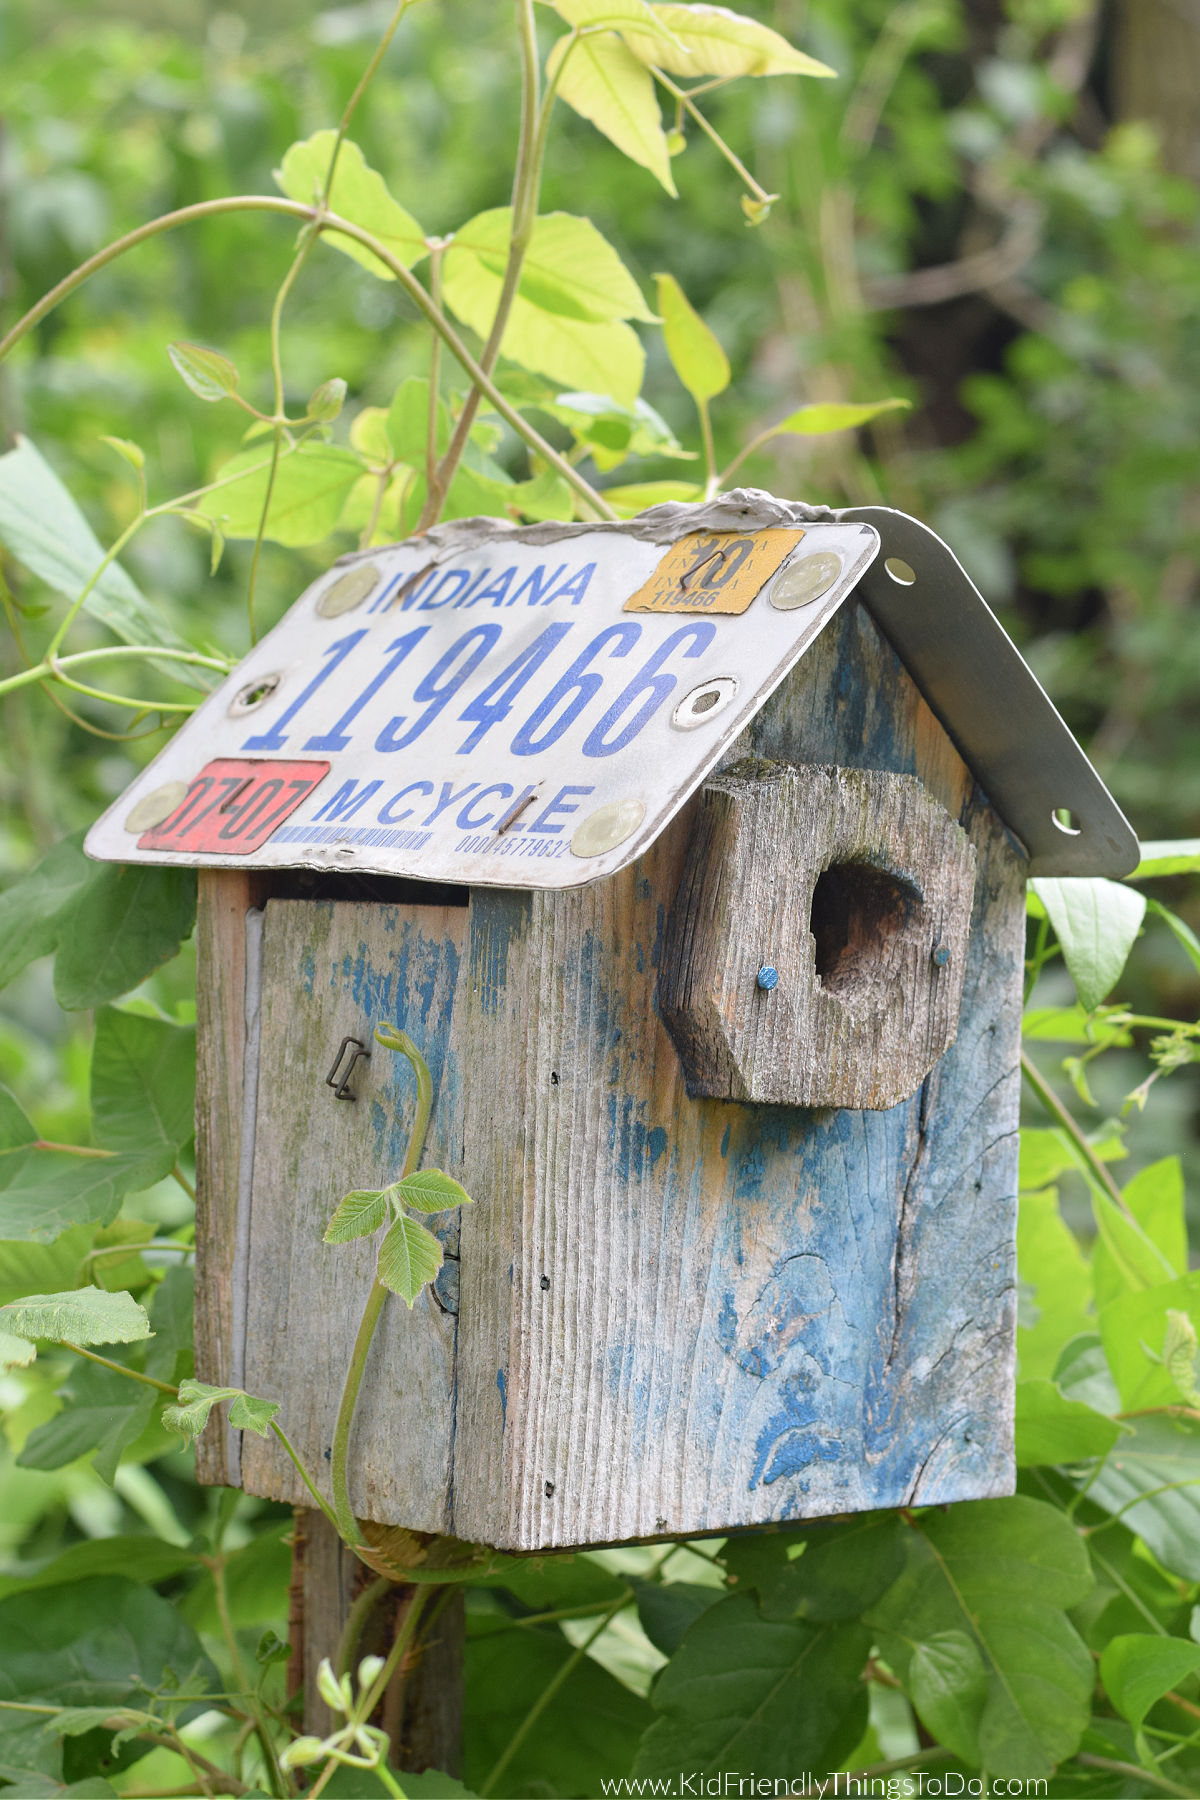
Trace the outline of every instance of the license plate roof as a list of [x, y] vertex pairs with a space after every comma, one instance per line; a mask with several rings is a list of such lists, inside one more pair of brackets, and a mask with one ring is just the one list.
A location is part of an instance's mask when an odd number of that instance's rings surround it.
[[879, 534], [863, 523], [817, 523], [751, 531], [694, 531], [667, 544], [612, 530], [586, 531], [546, 545], [505, 529], [450, 550], [415, 539], [336, 565], [317, 580], [91, 829], [85, 848], [96, 859], [171, 865], [342, 870], [518, 888], [567, 888], [613, 873], [644, 852], [814, 640], [878, 553]]

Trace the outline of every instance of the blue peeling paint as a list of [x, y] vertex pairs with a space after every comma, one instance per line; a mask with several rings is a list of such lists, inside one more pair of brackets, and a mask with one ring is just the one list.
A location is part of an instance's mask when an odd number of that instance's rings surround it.
[[306, 946], [302, 955], [300, 967], [300, 981], [306, 995], [311, 998], [313, 994], [316, 971], [315, 961], [310, 947]]
[[507, 1385], [505, 1371], [502, 1367], [497, 1370], [496, 1383], [500, 1394], [502, 1409], [502, 1430], [506, 1425], [507, 1403]]
[[779, 1391], [783, 1407], [765, 1423], [756, 1440], [756, 1460], [748, 1486], [752, 1490], [761, 1482], [765, 1486], [784, 1477], [796, 1477], [816, 1461], [837, 1462], [843, 1454], [843, 1444], [817, 1423], [820, 1410], [813, 1400], [790, 1383], [785, 1383]]

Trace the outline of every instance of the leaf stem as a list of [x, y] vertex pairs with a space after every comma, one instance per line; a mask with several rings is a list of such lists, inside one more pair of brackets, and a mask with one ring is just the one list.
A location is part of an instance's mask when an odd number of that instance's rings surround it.
[[337, 1529], [337, 1521], [328, 1503], [321, 1494], [299, 1454], [284, 1431], [275, 1420], [271, 1420], [271, 1429], [292, 1462], [313, 1499], [332, 1525]]
[[480, 1789], [480, 1795], [487, 1800], [530, 1730], [619, 1611], [630, 1602], [627, 1594], [621, 1596], [606, 1608], [593, 1631], [577, 1646], [546, 1686], [520, 1722]]
[[1162, 1776], [1137, 1765], [1084, 1752], [1077, 1752], [1074, 1760], [1082, 1766], [1108, 1771], [1150, 1786], [1170, 1795], [1180, 1796], [1182, 1800], [1194, 1800], [1191, 1789], [1186, 1789]]
[[225, 1555], [219, 1545], [215, 1555], [204, 1558], [212, 1577], [215, 1598], [223, 1635], [227, 1645], [234, 1677], [240, 1689], [248, 1693], [247, 1709], [253, 1721], [255, 1734], [258, 1738], [273, 1792], [279, 1796], [288, 1792], [266, 1717], [258, 1698], [250, 1689], [229, 1605]]
[[228, 661], [189, 651], [180, 651], [148, 645], [119, 645], [72, 653], [62, 657], [47, 655], [41, 662], [0, 681], [0, 695], [59, 675], [64, 668], [133, 656], [149, 657], [158, 660], [168, 660], [212, 668], [224, 675], [228, 673], [231, 665]]
[[736, 155], [724, 138], [694, 104], [687, 90], [680, 88], [661, 68], [655, 67], [650, 72], [688, 113], [713, 143], [723, 157], [746, 184], [755, 200], [763, 204], [771, 204], [778, 196], [767, 193]]
[[[346, 1376], [336, 1422], [331, 1453], [331, 1487], [338, 1531], [350, 1547], [359, 1548], [367, 1543], [352, 1508], [348, 1486], [348, 1450], [354, 1415], [371, 1345], [389, 1290], [377, 1276], [368, 1295]], [[413, 1173], [421, 1160], [433, 1105], [433, 1085], [429, 1067], [408, 1038], [382, 1023], [375, 1031], [375, 1041], [404, 1055], [414, 1070], [418, 1100], [400, 1181]]]
[[437, 307], [416, 277], [374, 235], [337, 215], [281, 197], [265, 195], [239, 195], [199, 202], [170, 212], [124, 235], [77, 267], [27, 311], [0, 342], [0, 361], [34, 326], [88, 278], [124, 252], [158, 234], [197, 219], [241, 211], [266, 211], [315, 223], [321, 231], [334, 231], [364, 245], [401, 285], [469, 377], [505, 421], [601, 518], [616, 521], [620, 515], [509, 403], [466, 346], [441, 309]]
[[62, 1347], [68, 1349], [74, 1353], [109, 1370], [151, 1387], [178, 1400], [178, 1388], [172, 1384], [157, 1379], [78, 1345], [63, 1342]]
[[[480, 368], [489, 378], [496, 364], [518, 289], [525, 256], [535, 228], [545, 139], [539, 128], [539, 66], [533, 0], [515, 0], [521, 53], [522, 87], [521, 116], [511, 204], [511, 229], [504, 276], [488, 336], [479, 357]], [[462, 457], [483, 396], [483, 389], [475, 382], [466, 399], [446, 451], [436, 465], [416, 529], [421, 533], [437, 523], [451, 482]]]
[[700, 425], [706, 471], [705, 497], [710, 500], [717, 491], [718, 479], [714, 441], [708, 399], [697, 397], [696, 402]]
[[1127, 1220], [1141, 1230], [1120, 1189], [1073, 1117], [1044, 1078], [1026, 1051], [1022, 1049], [1020, 1059], [1022, 1073], [1044, 1107], [1066, 1133], [1093, 1177]]
[[[439, 1596], [430, 1611], [430, 1624], [448, 1598], [446, 1590], [432, 1585], [414, 1590], [386, 1661], [369, 1689], [356, 1706], [354, 1717], [365, 1723], [379, 1705], [415, 1635], [417, 1627], [434, 1597]], [[336, 1759], [331, 1757], [307, 1796], [307, 1800], [317, 1800], [338, 1766]]]

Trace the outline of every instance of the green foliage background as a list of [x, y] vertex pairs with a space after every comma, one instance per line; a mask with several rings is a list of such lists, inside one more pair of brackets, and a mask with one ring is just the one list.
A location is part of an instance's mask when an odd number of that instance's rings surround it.
[[[799, 405], [905, 395], [914, 404], [855, 433], [779, 439], [747, 459], [738, 478], [830, 504], [883, 499], [925, 517], [952, 541], [1146, 839], [1194, 839], [1200, 817], [1200, 637], [1196, 632], [1200, 298], [1196, 135], [1179, 128], [1172, 84], [1138, 75], [1138, 35], [1160, 0], [1102, 8], [1077, 0], [764, 0], [745, 9], [839, 71], [835, 81], [741, 82], [710, 100], [711, 116], [777, 203], [751, 231], [719, 152], [693, 129], [672, 164], [679, 200], [561, 107], [541, 207], [591, 217], [653, 300], [655, 272], [669, 268], [729, 354], [734, 382], [712, 407], [718, 464]], [[481, 1787], [548, 1683], [562, 1683], [494, 1780], [498, 1794], [593, 1794], [602, 1775], [730, 1767], [1048, 1773], [1059, 1794], [1192, 1793], [1200, 1783], [1200, 1403], [1187, 1324], [1200, 1324], [1200, 1277], [1188, 1271], [1184, 1192], [1198, 1193], [1196, 1040], [1160, 1022], [1195, 1018], [1200, 985], [1195, 848], [1138, 888], [1172, 911], [1135, 919], [1099, 887], [1093, 899], [1112, 979], [1088, 969], [1060, 895], [1034, 900], [1028, 1052], [1078, 1126], [1034, 1106], [1022, 1160], [1021, 1492], [1015, 1499], [738, 1541], [495, 1568], [471, 1580], [466, 1781]], [[128, 740], [120, 709], [79, 702], [99, 741], [28, 687], [2, 696], [0, 900], [0, 1076], [24, 1111], [0, 1114], [0, 1303], [95, 1284], [148, 1305], [156, 1337], [108, 1345], [103, 1354], [168, 1385], [189, 1376], [191, 882], [156, 883], [117, 920], [106, 881], [70, 842], [162, 740]], [[149, 1388], [59, 1349], [0, 1378], [6, 1418], [0, 1508], [0, 1774], [19, 1795], [186, 1784], [178, 1735], [251, 1788], [272, 1773], [210, 1700], [226, 1691], [273, 1719], [284, 1681], [265, 1631], [285, 1632], [288, 1514], [198, 1488]], [[284, 151], [337, 119], [390, 9], [251, 3], [235, 11], [112, 0], [0, 7], [0, 306], [5, 327], [79, 260], [157, 212], [234, 192], [267, 192]], [[200, 485], [239, 447], [244, 419], [186, 393], [164, 347], [181, 339], [217, 347], [243, 371], [243, 392], [270, 408], [268, 309], [294, 240], [290, 225], [238, 214], [155, 239], [93, 279], [0, 372], [0, 428], [30, 436], [108, 545], [134, 514], [132, 473], [101, 439], [116, 434], [145, 448], [156, 498]], [[488, 0], [457, 0], [407, 17], [354, 124], [353, 139], [432, 234], [507, 202], [516, 91], [510, 10]], [[403, 292], [322, 245], [299, 281], [285, 323], [287, 398], [293, 413], [330, 377], [349, 386], [334, 436], [428, 368], [428, 335]], [[252, 544], [233, 539], [212, 574], [208, 534], [166, 517], [139, 533], [123, 562], [184, 643], [237, 656], [244, 648]], [[259, 624], [271, 623], [353, 533], [263, 549]], [[647, 398], [685, 444], [695, 419], [657, 331], [644, 329]], [[39, 644], [59, 602], [16, 560], [2, 568], [22, 632]], [[693, 464], [644, 454], [607, 466], [591, 447], [601, 484], [693, 479]], [[516, 438], [495, 434], [496, 471], [524, 477]], [[24, 1151], [31, 1135], [110, 1156]], [[1125, 1096], [1172, 1064], [1142, 1113]], [[78, 1222], [56, 1236], [47, 1196]], [[85, 620], [80, 644], [109, 641]]]

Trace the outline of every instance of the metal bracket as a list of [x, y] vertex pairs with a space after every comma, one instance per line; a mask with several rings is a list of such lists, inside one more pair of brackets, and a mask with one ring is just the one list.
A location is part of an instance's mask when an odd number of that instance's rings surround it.
[[1018, 650], [948, 546], [928, 527], [895, 509], [870, 506], [839, 511], [838, 519], [872, 524], [881, 537], [880, 554], [858, 584], [864, 601], [1001, 817], [1028, 850], [1031, 876], [1122, 876], [1136, 867], [1140, 853], [1135, 833]]
[[[360, 1040], [353, 1036], [347, 1036], [342, 1039], [328, 1074], [325, 1079], [327, 1085], [335, 1089], [335, 1098], [354, 1102], [357, 1097], [348, 1091], [348, 1083], [358, 1062], [362, 1060], [370, 1060], [371, 1053]], [[350, 1045], [356, 1046], [339, 1081], [338, 1071], [347, 1050]]]

